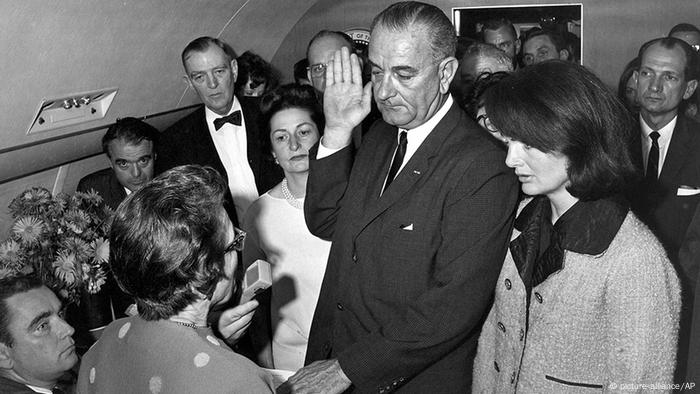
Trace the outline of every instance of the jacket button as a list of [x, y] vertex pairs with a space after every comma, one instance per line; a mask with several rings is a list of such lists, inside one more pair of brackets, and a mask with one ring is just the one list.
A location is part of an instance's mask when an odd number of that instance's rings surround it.
[[519, 338], [521, 342], [524, 340], [525, 333], [523, 329], [521, 328], [519, 333], [520, 337], [521, 338]]
[[512, 288], [512, 284], [510, 280], [509, 279], [505, 279], [505, 281], [504, 281], [506, 289], [509, 290]]
[[500, 369], [497, 363], [497, 362], [494, 361], [494, 367], [496, 371], [496, 372], [500, 372]]
[[535, 293], [535, 297], [538, 303], [542, 304], [543, 302], [543, 298], [540, 293], [536, 292]]
[[341, 311], [345, 310], [344, 309], [343, 305], [341, 303], [337, 303], [337, 309]]
[[505, 333], [506, 331], [506, 329], [504, 325], [502, 324], [504, 323], [498, 322], [498, 327], [501, 331]]

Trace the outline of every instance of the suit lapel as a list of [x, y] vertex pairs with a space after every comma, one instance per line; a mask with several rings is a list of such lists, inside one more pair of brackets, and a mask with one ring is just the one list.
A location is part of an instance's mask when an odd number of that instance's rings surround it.
[[683, 115], [679, 114], [675, 128], [672, 136], [659, 179], [662, 184], [675, 179], [683, 164], [687, 157], [695, 153], [690, 151], [693, 145], [691, 143], [692, 136], [688, 131], [685, 119]]
[[[454, 103], [449, 111], [435, 127], [392, 182], [390, 186], [378, 199], [373, 196], [379, 196], [390, 163], [385, 163], [381, 166], [374, 166], [381, 168], [382, 172], [376, 175], [370, 193], [375, 193], [369, 196], [370, 203], [360, 223], [360, 231], [381, 214], [407, 194], [420, 178], [430, 170], [432, 158], [436, 156], [447, 138], [458, 122], [461, 111]], [[397, 145], [396, 135], [392, 134], [393, 143], [391, 144], [390, 153], [383, 157], [390, 157]]]

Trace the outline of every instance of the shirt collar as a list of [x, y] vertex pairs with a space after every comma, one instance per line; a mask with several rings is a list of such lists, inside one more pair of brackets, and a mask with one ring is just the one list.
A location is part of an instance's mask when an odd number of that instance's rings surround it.
[[453, 101], [451, 94], [448, 94], [448, 98], [443, 104], [441, 108], [429, 119], [424, 123], [410, 130], [399, 128], [399, 131], [407, 131], [409, 136], [419, 134], [427, 134], [435, 128], [435, 127], [442, 119], [446, 114], [452, 105]]
[[47, 394], [52, 394], [52, 391], [53, 390], [40, 387], [34, 386], [27, 384], [26, 385], [27, 387], [33, 391], [38, 393]]
[[223, 128], [216, 130], [213, 124], [214, 120], [224, 116], [228, 116], [237, 110], [241, 110], [241, 106], [239, 101], [235, 95], [234, 96], [233, 103], [230, 110], [227, 114], [223, 115], [216, 114], [214, 111], [205, 106], [205, 115], [206, 121], [209, 127], [209, 130], [212, 130], [222, 132]]
[[677, 115], [669, 122], [664, 126], [658, 130], [653, 130], [646, 122], [640, 114], [640, 124], [643, 135], [649, 139], [649, 135], [654, 131], [656, 131], [660, 134], [659, 138], [665, 140], [670, 138], [675, 128], [677, 121], [678, 117]]

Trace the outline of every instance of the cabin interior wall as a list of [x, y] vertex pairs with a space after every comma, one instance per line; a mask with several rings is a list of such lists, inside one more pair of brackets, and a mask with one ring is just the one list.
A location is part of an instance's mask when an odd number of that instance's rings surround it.
[[[43, 0], [0, 1], [0, 23], [3, 27], [0, 43], [4, 55], [0, 59], [0, 80], [5, 94], [0, 95], [0, 170], [0, 240], [6, 236], [12, 223], [6, 208], [11, 199], [27, 187], [42, 186], [52, 190], [58, 181], [58, 189], [71, 193], [83, 175], [108, 166], [101, 152], [100, 140], [107, 127], [118, 118], [129, 116], [149, 118], [148, 122], [162, 130], [187, 113], [159, 114], [198, 103], [196, 95], [184, 82], [180, 54], [184, 46], [194, 38], [205, 35], [219, 37], [231, 44], [238, 53], [251, 49], [269, 60], [288, 32], [315, 0], [280, 1], [276, 0], [149, 0], [68, 0], [61, 2], [47, 2]], [[99, 89], [116, 86], [119, 90], [105, 119], [30, 135], [25, 134], [42, 99]]]

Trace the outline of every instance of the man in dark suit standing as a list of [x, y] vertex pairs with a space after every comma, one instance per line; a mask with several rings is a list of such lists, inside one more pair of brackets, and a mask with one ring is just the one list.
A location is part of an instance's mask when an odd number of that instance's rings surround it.
[[155, 141], [158, 135], [158, 131], [147, 123], [135, 118], [128, 117], [117, 120], [115, 124], [109, 127], [102, 139], [102, 147], [110, 162], [110, 168], [97, 171], [82, 178], [78, 183], [77, 191], [84, 192], [95, 191], [103, 198], [103, 202], [109, 207], [114, 210], [128, 194], [138, 189], [153, 178], [155, 155]]
[[[306, 358], [308, 365], [288, 380], [285, 387], [294, 392], [339, 393], [349, 388], [359, 392], [389, 392], [400, 389], [410, 392], [470, 392], [473, 360], [482, 321], [488, 309], [505, 254], [518, 193], [517, 181], [504, 164], [505, 151], [458, 107], [447, 91], [458, 66], [454, 57], [456, 38], [450, 21], [439, 8], [414, 1], [393, 4], [373, 20], [369, 56], [373, 80], [363, 88], [358, 58], [343, 48], [327, 67], [324, 106], [327, 121], [322, 141], [312, 150], [305, 206], [307, 223], [312, 233], [333, 241], [329, 260], [311, 330]], [[372, 127], [355, 154], [351, 141], [351, 130], [369, 113], [372, 90], [383, 119]]]
[[641, 62], [640, 68], [633, 75], [637, 82], [637, 98], [640, 105], [640, 133], [636, 134], [633, 149], [639, 166], [643, 171], [644, 177], [632, 195], [633, 209], [652, 229], [665, 247], [670, 259], [675, 266], [681, 282], [683, 303], [680, 326], [676, 381], [682, 381], [686, 362], [694, 283], [697, 275], [687, 274], [691, 271], [697, 272], [697, 267], [682, 267], [679, 262], [678, 253], [700, 197], [700, 125], [678, 111], [681, 101], [691, 97], [697, 86], [697, 55], [687, 43], [675, 38], [667, 37], [652, 40], [644, 44], [639, 51]]
[[236, 54], [230, 46], [221, 40], [210, 37], [200, 37], [189, 43], [182, 52], [182, 61], [186, 73], [185, 80], [196, 92], [204, 105], [169, 128], [163, 133], [157, 150], [159, 158], [155, 171], [159, 173], [176, 166], [186, 164], [209, 165], [219, 171], [228, 182], [229, 190], [225, 207], [233, 223], [237, 224], [250, 204], [260, 195], [280, 181], [283, 177], [281, 170], [274, 162], [270, 153], [263, 151], [263, 139], [270, 136], [259, 133], [257, 125], [259, 110], [256, 103], [237, 99], [234, 93], [234, 86], [237, 76]]

